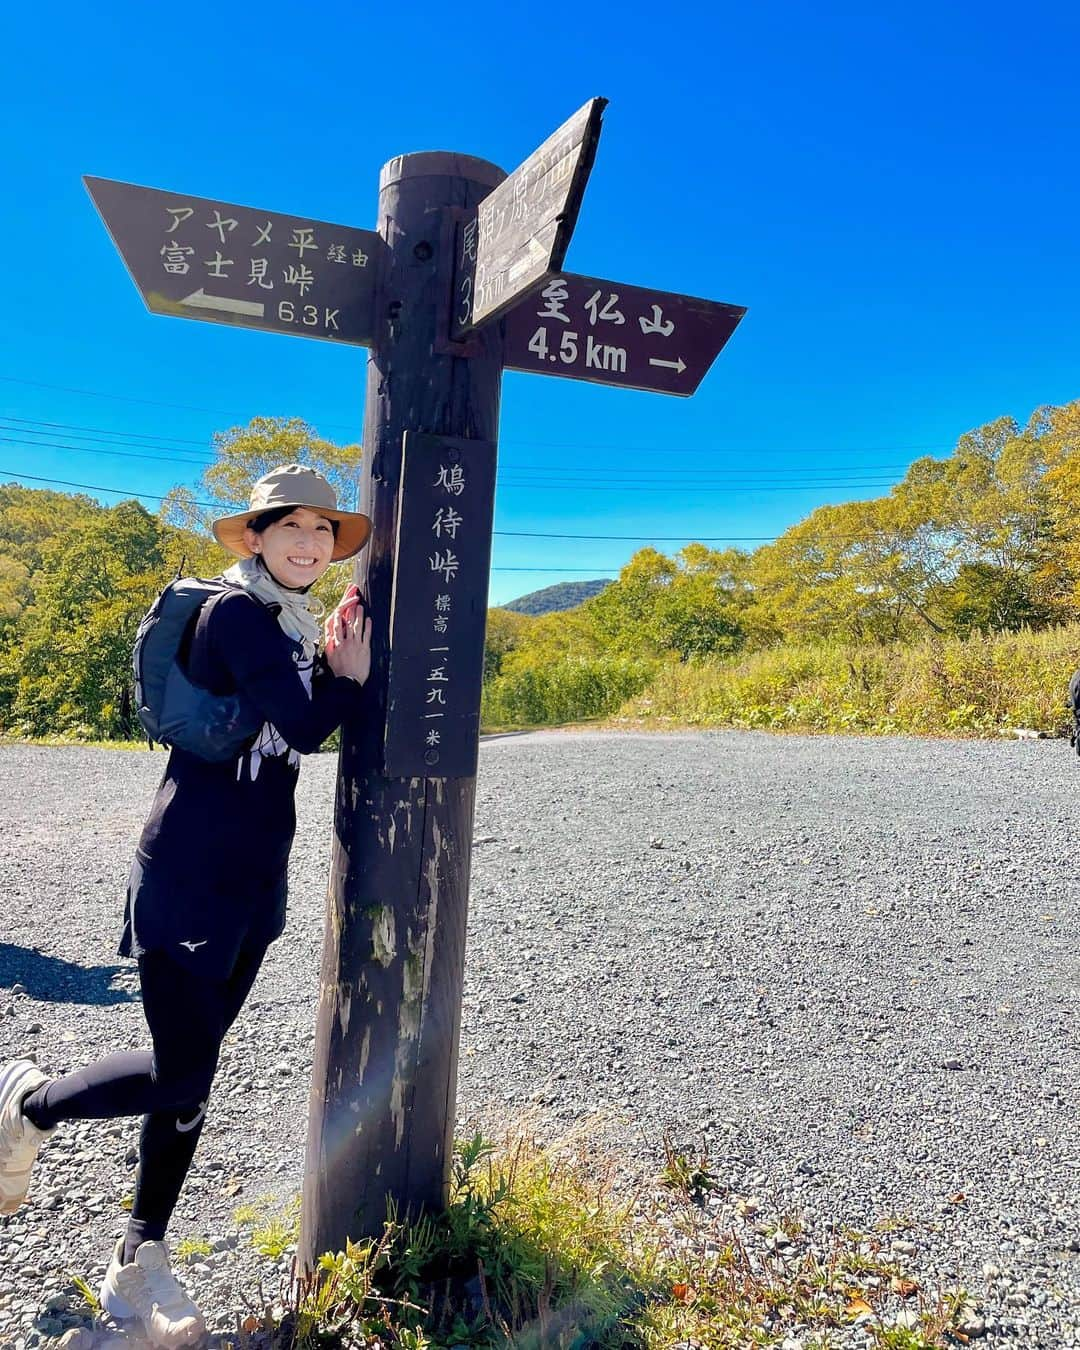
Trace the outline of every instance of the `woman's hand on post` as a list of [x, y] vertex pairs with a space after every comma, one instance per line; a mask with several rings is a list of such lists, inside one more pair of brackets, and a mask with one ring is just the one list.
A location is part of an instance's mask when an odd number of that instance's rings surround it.
[[355, 599], [346, 609], [344, 602], [332, 613], [327, 622], [326, 660], [334, 675], [351, 678], [362, 684], [368, 679], [371, 663], [371, 618], [365, 616], [364, 608], [359, 599]]
[[354, 583], [350, 583], [334, 611], [327, 617], [324, 627], [324, 651], [327, 657], [335, 644], [334, 633], [334, 625], [336, 617], [340, 615], [348, 622], [354, 618], [357, 607], [360, 603], [360, 594], [358, 586]]

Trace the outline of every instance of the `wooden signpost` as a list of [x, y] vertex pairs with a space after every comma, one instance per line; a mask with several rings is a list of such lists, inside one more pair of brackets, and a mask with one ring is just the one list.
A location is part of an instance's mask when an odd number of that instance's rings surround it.
[[307, 1268], [347, 1239], [381, 1233], [389, 1200], [402, 1212], [442, 1207], [446, 1199], [452, 1142], [501, 373], [511, 368], [682, 395], [692, 394], [745, 311], [741, 308], [561, 272], [593, 159], [605, 100], [588, 101], [510, 176], [487, 162], [452, 153], [413, 154], [392, 159], [381, 171], [376, 233], [97, 179], [86, 183], [149, 309], [155, 311], [369, 346], [361, 500], [375, 527], [355, 573], [373, 622], [373, 666], [355, 717], [343, 728], [309, 1120], [299, 1260]]

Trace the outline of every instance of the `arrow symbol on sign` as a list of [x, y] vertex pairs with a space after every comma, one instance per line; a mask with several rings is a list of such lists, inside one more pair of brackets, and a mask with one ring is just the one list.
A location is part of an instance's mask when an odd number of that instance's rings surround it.
[[649, 358], [649, 364], [655, 366], [671, 368], [681, 374], [686, 368], [686, 364], [680, 356], [677, 361], [655, 358]]
[[185, 306], [223, 311], [238, 314], [263, 317], [265, 312], [264, 304], [250, 301], [234, 299], [229, 297], [209, 295], [201, 288], [178, 302]]

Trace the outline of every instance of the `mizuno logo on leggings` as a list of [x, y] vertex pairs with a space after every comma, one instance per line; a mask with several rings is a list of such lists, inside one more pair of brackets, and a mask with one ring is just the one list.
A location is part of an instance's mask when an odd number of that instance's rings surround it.
[[188, 940], [186, 941], [181, 941], [179, 945], [183, 946], [192, 952], [203, 945], [207, 945], [208, 940], [203, 940], [196, 942]]
[[195, 1129], [203, 1118], [207, 1108], [207, 1102], [200, 1102], [200, 1109], [194, 1118], [190, 1122], [184, 1123], [178, 1118], [176, 1122], [176, 1128], [178, 1132], [185, 1133], [189, 1132]]

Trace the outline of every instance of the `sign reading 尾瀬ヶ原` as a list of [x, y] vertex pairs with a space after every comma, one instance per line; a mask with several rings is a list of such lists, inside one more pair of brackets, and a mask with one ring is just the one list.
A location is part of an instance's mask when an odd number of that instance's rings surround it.
[[506, 311], [551, 273], [562, 267], [595, 156], [606, 99], [595, 98], [586, 103], [481, 202], [475, 214], [458, 225], [453, 292], [452, 336], [456, 339]]
[[368, 346], [373, 341], [375, 277], [383, 242], [374, 232], [88, 176], [83, 180], [147, 307], [155, 313], [206, 320]]
[[496, 447], [490, 442], [408, 432], [405, 436], [398, 504], [398, 524], [390, 615], [390, 660], [383, 773], [390, 777], [473, 777], [477, 768], [479, 715], [493, 517]]
[[504, 365], [510, 368], [684, 396], [693, 394], [746, 311], [744, 307], [572, 274], [551, 277], [540, 291], [518, 304], [505, 318]]

